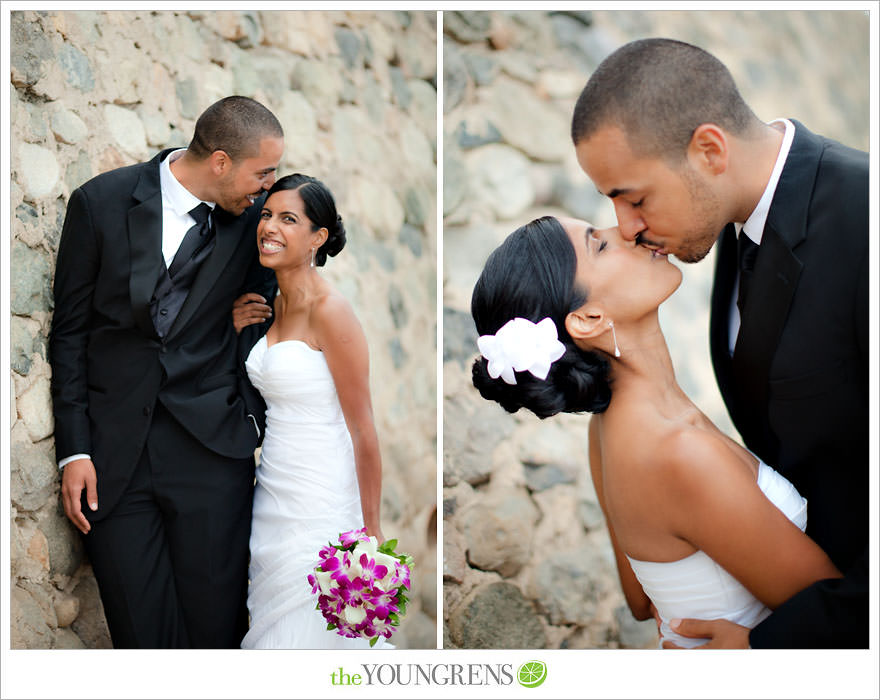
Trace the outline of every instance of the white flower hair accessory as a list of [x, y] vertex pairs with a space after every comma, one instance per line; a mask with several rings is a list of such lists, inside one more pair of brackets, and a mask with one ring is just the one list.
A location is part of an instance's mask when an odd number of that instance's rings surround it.
[[540, 380], [545, 380], [552, 364], [565, 353], [565, 346], [558, 339], [557, 329], [552, 319], [548, 317], [535, 324], [526, 318], [517, 317], [504, 324], [495, 335], [483, 335], [478, 338], [478, 346], [482, 355], [488, 362], [488, 373], [494, 380], [500, 376], [507, 384], [516, 385], [515, 371], [527, 371]]

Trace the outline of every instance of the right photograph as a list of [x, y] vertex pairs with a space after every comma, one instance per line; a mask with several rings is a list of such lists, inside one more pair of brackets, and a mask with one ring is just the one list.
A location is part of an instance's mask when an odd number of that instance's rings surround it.
[[446, 11], [443, 15], [443, 647], [453, 649], [868, 648], [869, 438], [869, 17], [866, 11]]

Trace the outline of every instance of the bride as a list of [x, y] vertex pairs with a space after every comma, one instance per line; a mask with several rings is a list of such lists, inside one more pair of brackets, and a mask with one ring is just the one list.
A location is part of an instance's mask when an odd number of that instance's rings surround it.
[[[274, 271], [278, 285], [271, 326], [252, 348], [245, 364], [248, 376], [267, 404], [266, 431], [257, 470], [250, 541], [248, 605], [251, 621], [242, 648], [370, 648], [367, 640], [346, 638], [326, 629], [326, 623], [316, 606], [306, 578], [317, 562], [319, 549], [343, 532], [366, 527], [367, 533], [383, 541], [380, 525], [381, 461], [372, 412], [369, 385], [368, 350], [364, 333], [349, 303], [317, 271], [345, 246], [345, 230], [331, 193], [322, 182], [300, 173], [280, 178], [268, 192], [256, 233], [261, 265]], [[237, 301], [236, 329], [260, 321], [269, 308], [259, 303], [258, 295], [246, 295]], [[381, 636], [376, 648], [385, 644]]]
[[751, 629], [781, 603], [815, 581], [841, 575], [823, 551], [806, 534], [806, 502], [786, 479], [721, 432], [688, 398], [676, 382], [670, 354], [658, 320], [658, 306], [680, 286], [681, 271], [660, 254], [623, 239], [616, 229], [597, 230], [582, 221], [544, 217], [518, 229], [490, 256], [472, 294], [472, 311], [482, 356], [473, 363], [473, 382], [484, 398], [496, 401], [510, 413], [525, 407], [543, 419], [560, 412], [594, 412], [589, 425], [590, 471], [608, 527], [624, 596], [634, 616], [641, 620], [657, 617], [663, 647], [694, 647], [707, 641], [676, 634], [677, 622], [683, 618], [726, 619]]

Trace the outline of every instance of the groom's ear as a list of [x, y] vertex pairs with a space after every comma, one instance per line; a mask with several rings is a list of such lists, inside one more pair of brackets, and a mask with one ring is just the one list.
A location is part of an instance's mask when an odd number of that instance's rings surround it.
[[601, 308], [592, 304], [585, 304], [584, 306], [571, 312], [566, 316], [565, 323], [566, 330], [574, 340], [589, 340], [596, 337], [604, 332], [605, 318], [604, 314]]
[[694, 131], [688, 146], [687, 155], [691, 165], [701, 172], [711, 175], [719, 175], [727, 170], [729, 158], [729, 145], [726, 133], [722, 128], [712, 123], [705, 123], [698, 126]]
[[232, 162], [228, 154], [224, 151], [219, 149], [212, 152], [208, 159], [209, 164], [212, 171], [216, 176], [222, 175], [231, 168]]

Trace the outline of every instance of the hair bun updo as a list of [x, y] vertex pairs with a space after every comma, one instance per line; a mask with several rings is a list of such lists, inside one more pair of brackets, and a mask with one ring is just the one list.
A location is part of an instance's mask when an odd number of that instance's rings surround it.
[[608, 377], [608, 362], [596, 353], [586, 352], [577, 347], [565, 328], [567, 314], [586, 303], [585, 292], [575, 286], [576, 256], [568, 235], [554, 217], [542, 217], [516, 230], [490, 255], [473, 291], [471, 309], [478, 333], [482, 335], [494, 334], [512, 318], [521, 317], [536, 323], [548, 317], [554, 322], [559, 340], [566, 347], [563, 355], [552, 364], [546, 378], [542, 380], [525, 371], [515, 373], [516, 385], [507, 384], [501, 377], [493, 378], [488, 374], [488, 361], [482, 355], [473, 362], [471, 381], [485, 399], [495, 401], [511, 414], [524, 407], [543, 419], [559, 413], [602, 412], [608, 407], [611, 393]]
[[[341, 215], [337, 215], [335, 223], [332, 227], [328, 227], [328, 237], [324, 244], [318, 250], [316, 254], [316, 265], [324, 265], [328, 256], [333, 257], [337, 255], [344, 247], [346, 243], [346, 232]], [[318, 262], [323, 252], [323, 258]]]

